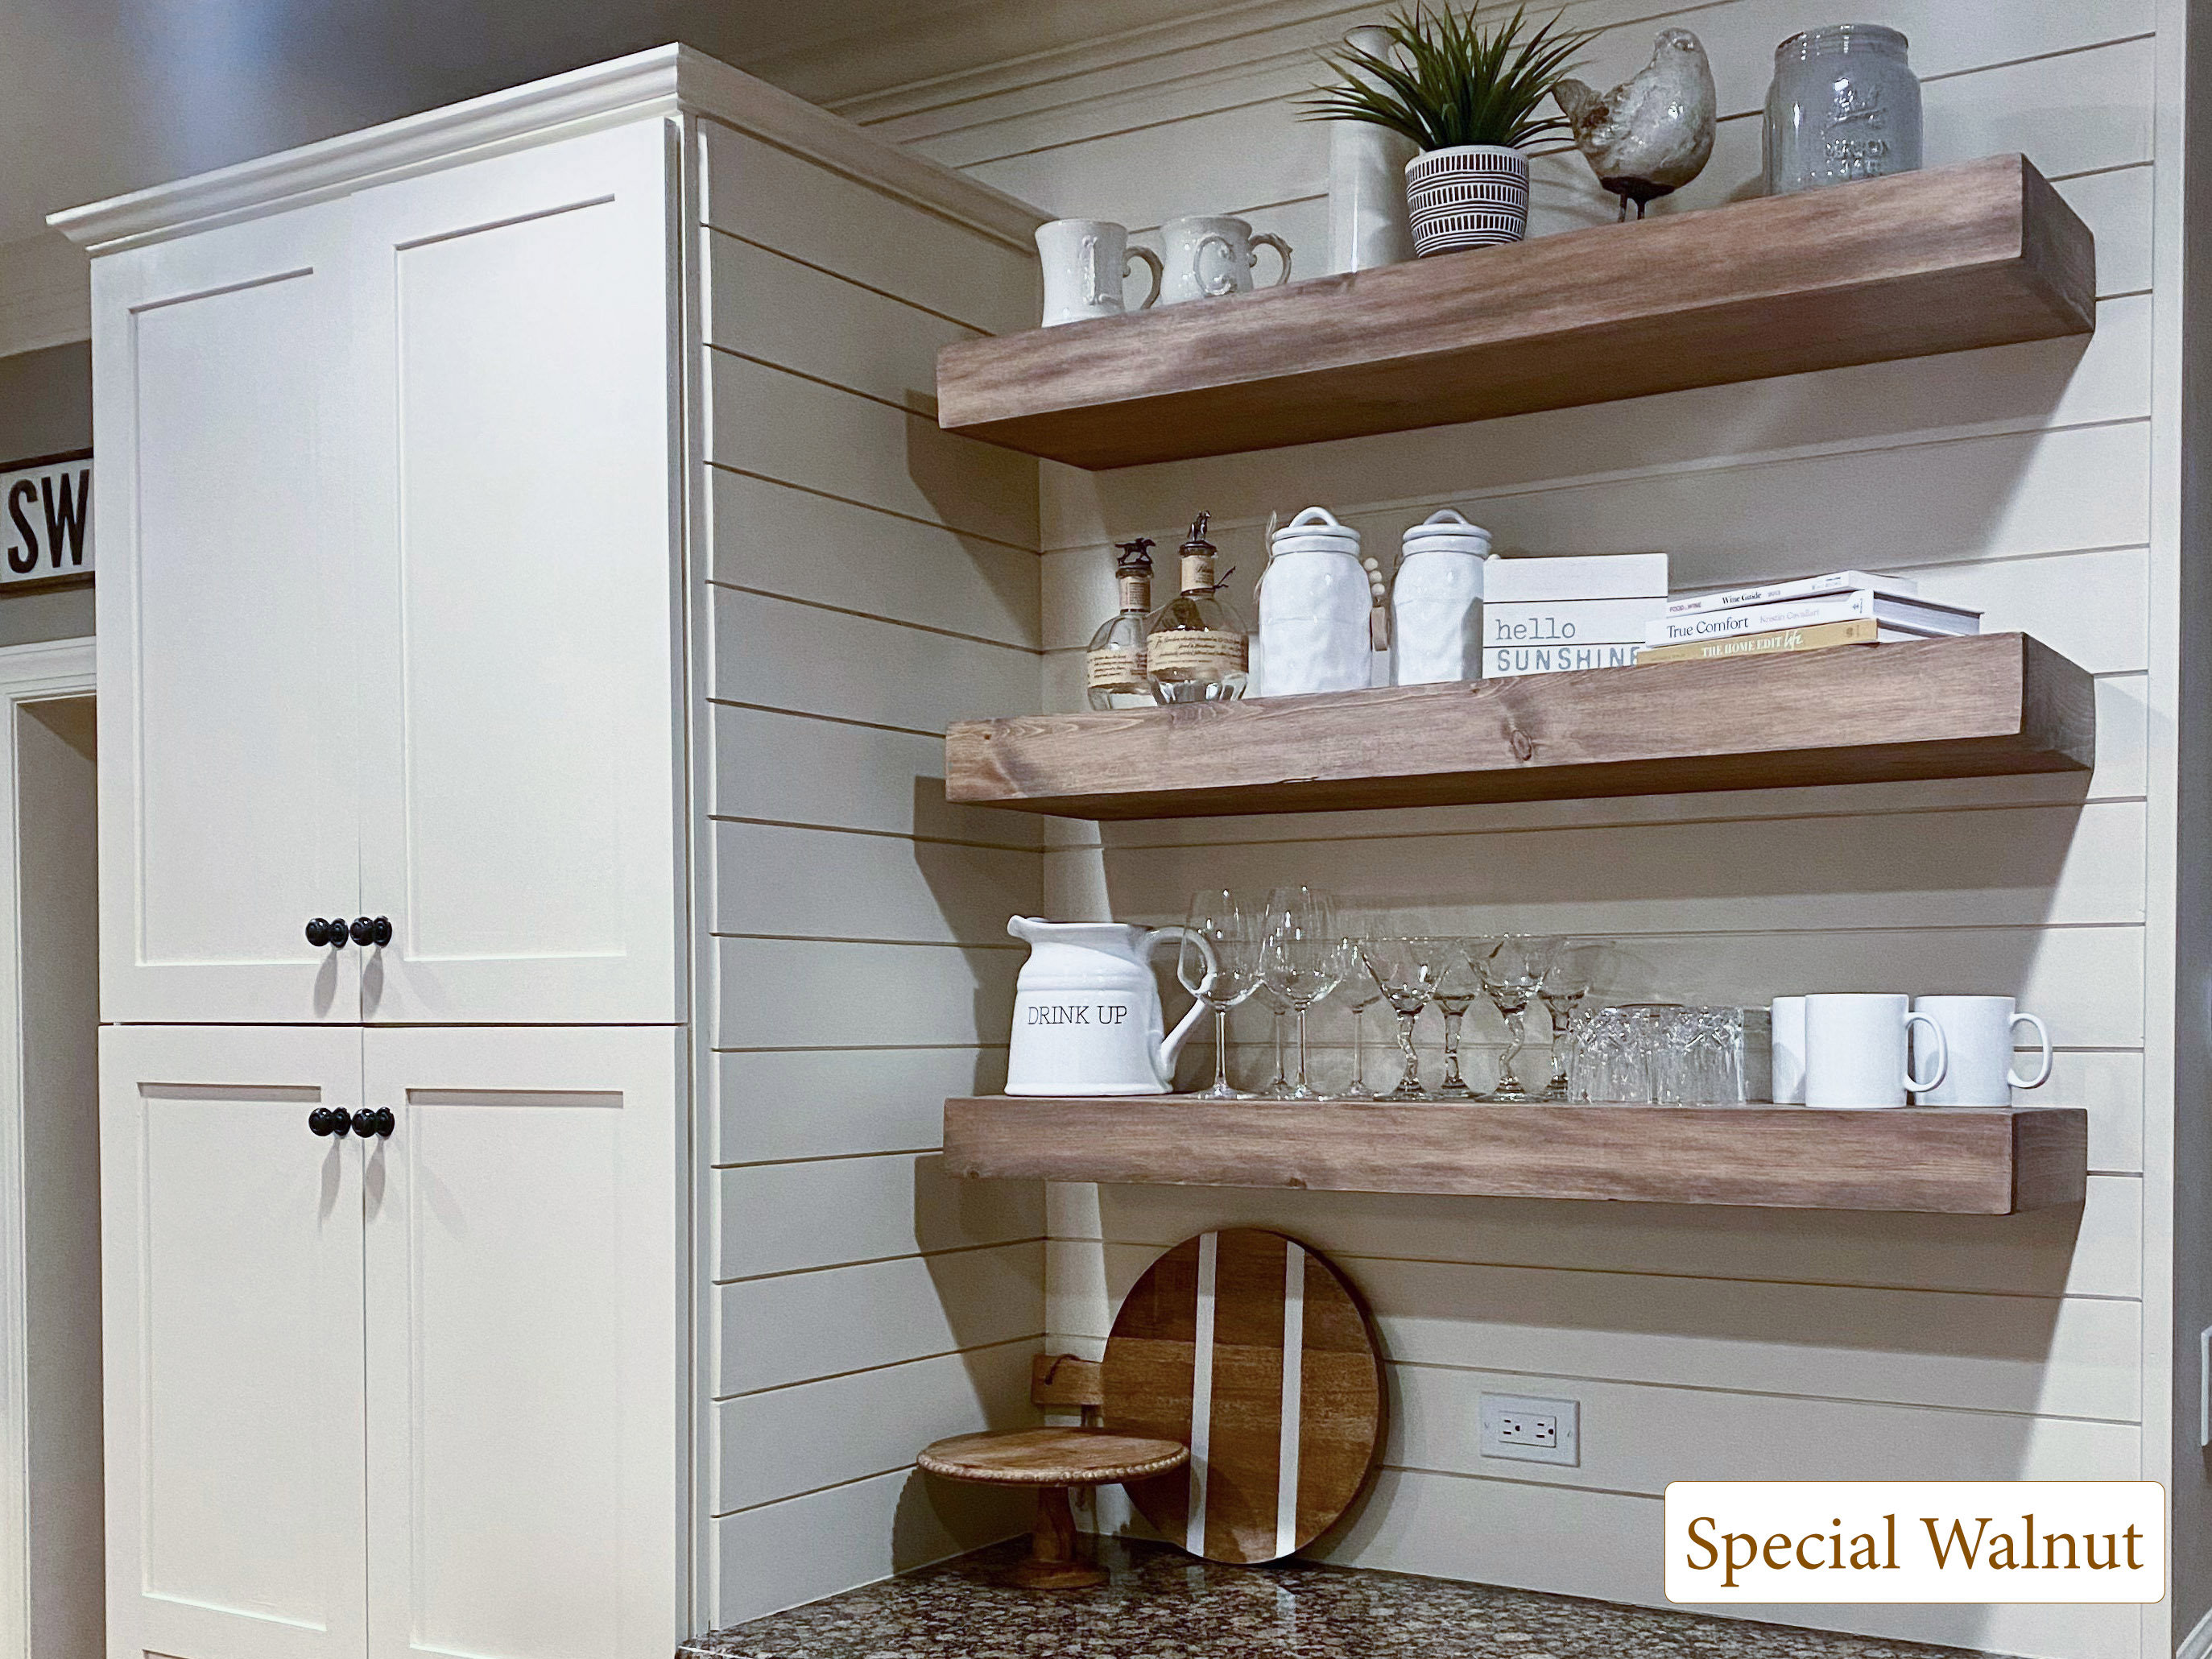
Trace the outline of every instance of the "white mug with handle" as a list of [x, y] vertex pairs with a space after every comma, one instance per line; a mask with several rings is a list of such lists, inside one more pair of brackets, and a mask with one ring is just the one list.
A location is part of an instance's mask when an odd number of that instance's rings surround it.
[[1159, 300], [1164, 283], [1161, 258], [1147, 247], [1128, 245], [1126, 228], [1115, 222], [1062, 218], [1039, 226], [1034, 234], [1042, 260], [1045, 295], [1042, 322], [1046, 327], [1124, 313], [1127, 309], [1124, 284], [1129, 262], [1139, 259], [1151, 268], [1152, 291], [1137, 309], [1149, 308]]
[[[1886, 994], [1824, 994], [1805, 997], [1805, 1102], [1814, 1107], [1902, 1107], [1908, 1091], [1925, 1095], [1942, 1084], [1949, 1060], [1943, 1030], [1932, 1015], [1915, 1011], [1906, 995]], [[1911, 1071], [1909, 1036], [1917, 1024], [1929, 1031], [1933, 1068], [1924, 1077]]]
[[[2039, 1088], [2050, 1077], [2053, 1055], [2047, 1028], [2038, 1016], [2018, 1011], [2014, 998], [1983, 995], [1936, 995], [1915, 998], [1914, 1011], [1931, 1019], [1943, 1039], [1948, 1063], [1938, 1085], [1929, 1090], [1915, 1090], [1920, 1104], [1930, 1106], [2002, 1107], [2011, 1105], [2011, 1090]], [[2016, 1028], [2024, 1024], [2032, 1028], [2040, 1046], [2039, 1063], [2030, 1077], [2022, 1078], [2013, 1068]]]
[[1165, 272], [1161, 302], [1172, 304], [1253, 291], [1257, 247], [1270, 247], [1279, 255], [1282, 268], [1272, 286], [1280, 286], [1290, 280], [1292, 254], [1291, 246], [1273, 234], [1254, 234], [1248, 222], [1231, 216], [1188, 216], [1169, 220], [1162, 228]]

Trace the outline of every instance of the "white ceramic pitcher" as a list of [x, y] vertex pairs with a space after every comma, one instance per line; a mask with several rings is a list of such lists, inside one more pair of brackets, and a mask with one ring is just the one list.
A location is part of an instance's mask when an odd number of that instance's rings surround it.
[[1006, 1091], [1012, 1096], [1127, 1096], [1169, 1093], [1181, 1048], [1206, 1011], [1198, 1001], [1172, 1032], [1164, 1034], [1164, 1015], [1150, 958], [1159, 947], [1192, 938], [1202, 951], [1210, 979], [1216, 965], [1209, 941], [1179, 926], [1154, 930], [1113, 922], [1054, 922], [1018, 915], [1008, 921], [1008, 933], [1032, 947], [1018, 979]]

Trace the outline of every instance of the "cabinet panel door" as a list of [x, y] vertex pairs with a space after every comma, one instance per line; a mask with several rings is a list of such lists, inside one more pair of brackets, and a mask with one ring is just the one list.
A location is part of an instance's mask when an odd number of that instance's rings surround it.
[[362, 1150], [353, 1139], [313, 1136], [307, 1118], [319, 1106], [352, 1110], [361, 1103], [361, 1034], [357, 1029], [107, 1027], [100, 1040], [106, 1504], [110, 1652], [204, 1659], [359, 1659], [365, 1638]]
[[681, 1018], [683, 967], [677, 945], [680, 827], [679, 431], [668, 138], [660, 121], [648, 121], [365, 192], [356, 199], [360, 367], [374, 439], [366, 447], [370, 596], [365, 674], [362, 904], [392, 919], [396, 938], [364, 969], [365, 1017], [384, 1022], [668, 1022]]
[[370, 1648], [373, 1659], [429, 1655], [479, 1659], [665, 1659], [684, 1636], [679, 1567], [687, 1456], [681, 1361], [686, 1282], [680, 1251], [679, 1033], [664, 1029], [371, 1030], [365, 1033], [367, 1098], [398, 1121], [367, 1152]]
[[102, 556], [97, 592], [102, 850], [102, 1016], [110, 1021], [312, 1022], [358, 1020], [358, 951], [310, 946], [302, 933], [308, 917], [356, 914], [359, 872], [354, 763], [354, 516], [342, 509], [340, 465], [348, 442], [342, 342], [349, 315], [343, 204], [332, 204], [100, 258], [94, 265], [96, 507]]

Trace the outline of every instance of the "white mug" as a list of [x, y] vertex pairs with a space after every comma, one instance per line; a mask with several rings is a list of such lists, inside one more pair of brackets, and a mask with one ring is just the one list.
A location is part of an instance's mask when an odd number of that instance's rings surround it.
[[1146, 247], [1128, 246], [1126, 228], [1114, 222], [1062, 218], [1039, 226], [1034, 234], [1042, 259], [1045, 295], [1042, 323], [1048, 326], [1125, 313], [1124, 279], [1131, 259], [1141, 260], [1151, 269], [1152, 289], [1138, 308], [1150, 308], [1162, 296], [1163, 267], [1159, 257]]
[[1163, 281], [1162, 302], [1169, 304], [1253, 291], [1258, 246], [1272, 247], [1279, 256], [1282, 269], [1272, 287], [1289, 282], [1292, 253], [1289, 244], [1271, 234], [1254, 234], [1249, 222], [1236, 217], [1192, 216], [1169, 220], [1162, 228], [1165, 275]]
[[1774, 998], [1771, 1004], [1771, 1093], [1774, 1103], [1803, 1103], [1806, 1099], [1805, 1054], [1806, 1025], [1806, 999], [1802, 996]]
[[[1933, 1106], [2010, 1106], [2012, 1090], [2039, 1088], [2050, 1078], [2053, 1052], [2046, 1027], [2036, 1015], [2018, 1012], [2014, 998], [1978, 995], [1938, 995], [1915, 998], [1915, 1012], [1931, 1018], [1944, 1040], [1948, 1063], [1936, 1086], [1917, 1092], [1920, 1104]], [[2012, 1071], [2015, 1026], [2024, 1024], [2033, 1027], [2041, 1048], [2040, 1064], [2031, 1078], [2022, 1079]]]
[[[1942, 1083], [1948, 1060], [1943, 1030], [1931, 1015], [1912, 1011], [1908, 996], [1887, 994], [1826, 994], [1805, 997], [1805, 1101], [1813, 1107], [1904, 1106], [1907, 1091], [1925, 1094]], [[1910, 1072], [1907, 1035], [1917, 1024], [1930, 1032], [1934, 1070], [1923, 1078]]]

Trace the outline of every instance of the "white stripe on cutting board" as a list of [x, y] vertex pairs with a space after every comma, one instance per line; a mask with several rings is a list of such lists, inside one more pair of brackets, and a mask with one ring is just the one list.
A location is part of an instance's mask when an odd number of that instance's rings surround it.
[[1214, 1337], [1218, 1234], [1209, 1231], [1200, 1237], [1196, 1297], [1188, 1493], [1185, 1547], [1193, 1555], [1203, 1556], [1206, 1539], [1206, 1468], [1209, 1443]]
[[1291, 1241], [1287, 1243], [1284, 1292], [1283, 1348], [1275, 1553], [1278, 1558], [1290, 1555], [1297, 1547], [1297, 1521], [1302, 1412], [1304, 1254], [1302, 1245]]

